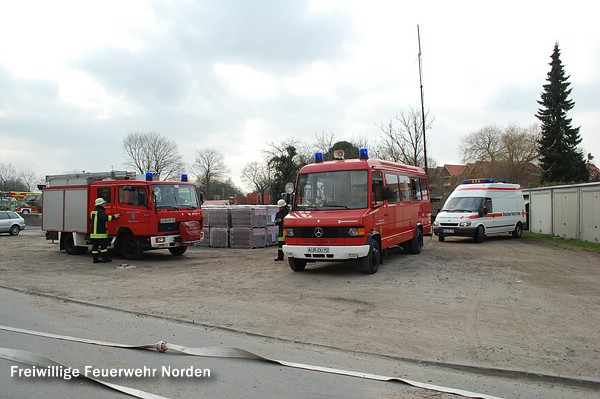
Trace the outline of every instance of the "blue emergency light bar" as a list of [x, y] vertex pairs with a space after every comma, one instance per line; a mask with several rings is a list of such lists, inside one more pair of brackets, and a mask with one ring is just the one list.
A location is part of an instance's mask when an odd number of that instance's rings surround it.
[[467, 184], [486, 183], [494, 183], [494, 179], [492, 178], [481, 178], [479, 179], [464, 179], [462, 182], [462, 184]]
[[145, 178], [146, 176], [146, 181], [153, 181], [153, 172], [148, 171], [147, 173], [146, 171]]
[[368, 149], [364, 148], [360, 148], [359, 151], [359, 159], [363, 160], [367, 160], [369, 158], [368, 153]]
[[323, 153], [321, 152], [316, 152], [315, 155], [315, 163], [318, 163], [323, 162]]
[[188, 175], [186, 174], [182, 174], [181, 177], [181, 181], [184, 182], [188, 182]]

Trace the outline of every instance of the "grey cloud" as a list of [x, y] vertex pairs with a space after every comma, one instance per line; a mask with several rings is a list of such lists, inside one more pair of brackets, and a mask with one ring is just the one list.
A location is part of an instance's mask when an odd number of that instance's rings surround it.
[[[239, 1], [228, 0], [211, 2], [209, 7], [206, 2], [189, 3], [187, 8], [172, 8], [165, 6], [159, 13], [170, 22], [174, 33], [172, 39], [194, 60], [204, 60], [208, 58], [225, 62], [239, 62], [257, 66], [269, 64], [273, 67], [277, 65], [288, 67], [310, 62], [319, 59], [339, 56], [343, 51], [343, 45], [351, 33], [351, 24], [341, 13], [309, 13], [307, 3], [301, 0], [283, 1], [268, 0], [250, 1]], [[186, 30], [177, 28], [186, 25]]]

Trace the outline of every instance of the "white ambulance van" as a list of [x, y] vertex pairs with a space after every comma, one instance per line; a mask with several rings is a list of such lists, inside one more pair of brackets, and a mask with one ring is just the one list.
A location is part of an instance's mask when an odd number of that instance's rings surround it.
[[433, 231], [438, 237], [440, 241], [444, 241], [446, 236], [460, 236], [473, 237], [476, 242], [481, 243], [486, 235], [504, 233], [511, 233], [513, 237], [518, 238], [522, 236], [522, 230], [526, 223], [526, 212], [522, 190], [519, 184], [495, 183], [492, 178], [485, 179], [472, 179], [466, 180], [453, 191], [438, 214], [433, 224]]

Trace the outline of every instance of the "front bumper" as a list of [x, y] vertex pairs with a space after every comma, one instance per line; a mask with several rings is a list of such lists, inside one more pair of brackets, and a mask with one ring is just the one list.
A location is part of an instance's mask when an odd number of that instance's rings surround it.
[[150, 246], [153, 248], [170, 248], [182, 246], [183, 244], [179, 235], [170, 235], [166, 236], [150, 236]]
[[325, 261], [348, 260], [361, 258], [368, 255], [370, 247], [369, 245], [347, 246], [311, 246], [289, 245], [283, 245], [282, 249], [285, 255], [290, 258], [302, 259], [312, 261]]
[[455, 236], [474, 237], [476, 232], [476, 226], [470, 227], [447, 227], [439, 226], [433, 228], [434, 234], [438, 236]]

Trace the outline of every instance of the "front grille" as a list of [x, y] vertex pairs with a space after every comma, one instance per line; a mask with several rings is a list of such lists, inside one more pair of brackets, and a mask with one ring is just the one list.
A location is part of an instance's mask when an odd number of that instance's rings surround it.
[[[299, 227], [301, 228], [294, 227], [294, 238], [317, 239], [321, 241], [329, 239], [347, 238], [348, 227], [325, 227], [316, 226], [312, 227]], [[319, 229], [322, 233], [321, 237], [317, 236], [317, 229]]]

